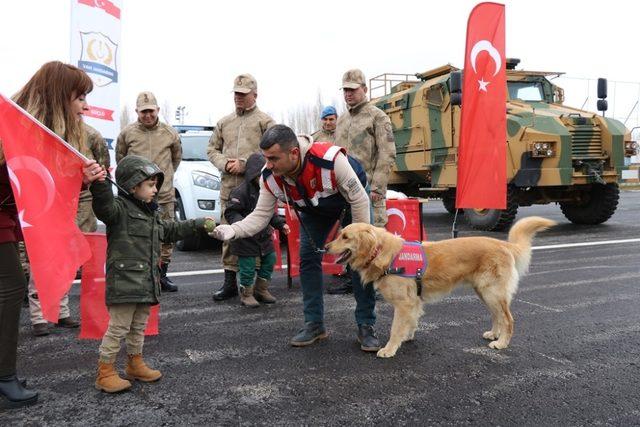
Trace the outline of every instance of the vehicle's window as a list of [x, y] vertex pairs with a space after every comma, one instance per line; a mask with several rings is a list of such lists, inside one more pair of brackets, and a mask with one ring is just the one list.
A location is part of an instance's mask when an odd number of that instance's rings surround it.
[[206, 151], [207, 151], [208, 142], [210, 137], [209, 135], [181, 135], [182, 148], [183, 152], [183, 160], [190, 160], [194, 161], [201, 160], [208, 160]]
[[542, 85], [540, 82], [513, 82], [509, 81], [507, 84], [510, 99], [519, 99], [523, 101], [542, 101], [544, 97]]

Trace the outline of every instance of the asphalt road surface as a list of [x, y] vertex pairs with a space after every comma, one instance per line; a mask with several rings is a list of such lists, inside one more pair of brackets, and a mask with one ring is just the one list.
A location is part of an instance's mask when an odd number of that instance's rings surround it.
[[[144, 353], [150, 364], [165, 373], [161, 381], [154, 384], [136, 383], [130, 391], [112, 396], [94, 389], [98, 341], [77, 340], [73, 330], [55, 330], [49, 337], [32, 337], [26, 309], [23, 313], [19, 353], [19, 372], [40, 394], [41, 403], [32, 407], [0, 413], [0, 425], [286, 425], [640, 425], [640, 287], [640, 191], [623, 191], [618, 211], [611, 220], [601, 226], [576, 226], [566, 221], [556, 205], [521, 208], [518, 217], [540, 215], [557, 220], [561, 225], [537, 237], [529, 276], [524, 277], [512, 306], [517, 328], [509, 349], [498, 351], [490, 349], [480, 335], [489, 325], [489, 314], [472, 291], [462, 289], [436, 304], [427, 306], [414, 342], [403, 345], [395, 358], [383, 360], [361, 351], [356, 343], [352, 296], [324, 296], [329, 339], [306, 348], [291, 348], [287, 342], [302, 324], [301, 296], [297, 282], [290, 291], [281, 272], [276, 274], [272, 288], [279, 303], [250, 310], [239, 306], [238, 300], [214, 304], [210, 295], [221, 283], [221, 273], [193, 274], [194, 271], [220, 269], [220, 246], [214, 245], [196, 253], [176, 253], [170, 271], [193, 273], [173, 276], [180, 292], [162, 296], [160, 336], [147, 338]], [[430, 241], [449, 238], [452, 219], [437, 200], [425, 206], [425, 219]], [[389, 303], [378, 304], [377, 330], [383, 344], [388, 338], [392, 313]], [[78, 313], [78, 286], [73, 287], [71, 300], [74, 313]], [[468, 228], [460, 218], [460, 236], [479, 235]], [[587, 243], [581, 246], [554, 247], [553, 245]], [[503, 239], [507, 233], [485, 233]], [[124, 368], [124, 349], [119, 364]]]

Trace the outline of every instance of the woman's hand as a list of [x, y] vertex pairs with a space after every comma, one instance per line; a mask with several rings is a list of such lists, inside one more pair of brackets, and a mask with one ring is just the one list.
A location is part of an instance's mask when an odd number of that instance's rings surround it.
[[106, 170], [102, 167], [94, 160], [89, 160], [83, 168], [83, 183], [86, 185], [91, 183], [97, 180], [104, 181], [106, 177]]

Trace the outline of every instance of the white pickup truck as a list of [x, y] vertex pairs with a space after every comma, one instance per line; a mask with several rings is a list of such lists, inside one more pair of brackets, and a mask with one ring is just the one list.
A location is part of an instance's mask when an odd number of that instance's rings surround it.
[[[183, 156], [180, 164], [174, 175], [174, 182], [176, 202], [175, 207], [176, 220], [191, 219], [201, 217], [213, 217], [216, 223], [220, 223], [220, 203], [219, 192], [221, 184], [219, 171], [208, 159], [206, 153], [209, 139], [214, 127], [198, 126], [174, 126], [179, 133], [182, 145]], [[203, 240], [209, 237], [204, 234], [195, 237], [179, 241], [176, 245], [177, 249], [183, 251], [198, 250]]]

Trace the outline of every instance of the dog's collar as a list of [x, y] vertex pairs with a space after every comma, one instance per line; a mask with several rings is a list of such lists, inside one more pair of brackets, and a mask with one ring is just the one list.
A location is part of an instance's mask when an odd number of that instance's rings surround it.
[[366, 268], [370, 267], [371, 264], [375, 258], [379, 255], [381, 248], [380, 246], [377, 246], [372, 255], [368, 260], [363, 267]]

